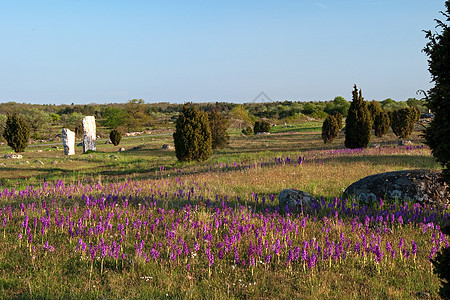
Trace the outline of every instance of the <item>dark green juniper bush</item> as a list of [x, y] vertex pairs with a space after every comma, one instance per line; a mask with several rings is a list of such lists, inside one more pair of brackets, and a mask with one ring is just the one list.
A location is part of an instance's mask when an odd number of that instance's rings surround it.
[[359, 92], [355, 83], [352, 94], [353, 98], [349, 109], [346, 121], [345, 138], [345, 146], [352, 149], [361, 148], [366, 148], [369, 144], [371, 136], [371, 132], [372, 126], [370, 112], [369, 112], [367, 104], [362, 96], [361, 89]]
[[26, 121], [21, 117], [16, 114], [8, 116], [3, 134], [3, 136], [7, 142], [8, 146], [9, 146], [16, 152], [23, 152], [27, 146], [30, 138], [30, 127]]

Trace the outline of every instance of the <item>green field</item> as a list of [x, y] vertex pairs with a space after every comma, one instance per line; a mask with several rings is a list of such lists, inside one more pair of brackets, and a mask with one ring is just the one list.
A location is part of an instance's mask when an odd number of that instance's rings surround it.
[[[385, 138], [372, 138], [371, 147], [352, 151], [343, 147], [343, 133], [331, 144], [324, 145], [320, 135], [321, 121], [289, 126], [280, 125], [273, 127], [270, 135], [244, 136], [232, 130], [230, 144], [204, 162], [178, 163], [173, 150], [161, 150], [163, 144], [174, 145], [171, 133], [123, 139], [119, 146], [104, 144], [104, 140], [98, 141], [97, 152], [82, 154], [79, 146], [75, 156], [64, 156], [63, 149], [52, 149], [53, 145], [35, 144], [28, 147], [20, 160], [0, 158], [0, 219], [4, 221], [0, 231], [0, 298], [139, 299], [147, 298], [192, 299], [266, 298], [325, 299], [404, 299], [425, 297], [438, 300], [439, 281], [429, 261], [430, 251], [444, 246], [445, 239], [439, 240], [439, 227], [450, 218], [447, 211], [431, 211], [406, 204], [383, 203], [367, 207], [351, 200], [339, 199], [344, 189], [353, 182], [371, 174], [404, 169], [440, 169], [417, 130], [411, 135], [412, 147], [398, 146], [396, 137], [390, 132]], [[320, 209], [303, 213], [278, 211], [277, 194], [286, 187], [302, 190], [323, 201]], [[0, 146], [0, 156], [12, 152], [5, 146]], [[120, 146], [128, 150], [119, 153]]]

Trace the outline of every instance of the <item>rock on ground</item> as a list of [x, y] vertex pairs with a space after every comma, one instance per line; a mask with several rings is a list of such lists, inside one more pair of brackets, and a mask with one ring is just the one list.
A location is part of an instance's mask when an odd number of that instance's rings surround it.
[[291, 189], [283, 189], [278, 196], [279, 204], [280, 208], [284, 210], [287, 205], [290, 211], [294, 211], [298, 209], [310, 209], [313, 205], [316, 200], [313, 196], [305, 192], [297, 190]]
[[433, 206], [441, 206], [448, 205], [450, 200], [450, 193], [448, 190], [448, 185], [442, 181], [440, 172], [425, 170], [406, 170], [404, 171], [397, 171], [378, 174], [368, 176], [350, 185], [344, 192], [344, 196], [349, 197], [353, 197], [367, 203], [378, 201], [380, 198], [384, 200], [396, 200], [416, 202]]

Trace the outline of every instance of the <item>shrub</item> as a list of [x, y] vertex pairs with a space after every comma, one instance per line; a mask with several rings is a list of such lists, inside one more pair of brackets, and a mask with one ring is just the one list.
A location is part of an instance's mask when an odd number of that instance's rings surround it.
[[242, 128], [242, 133], [245, 135], [251, 135], [253, 132], [253, 128], [250, 126], [245, 127], [243, 130]]
[[[428, 64], [430, 73], [435, 86], [430, 89], [428, 93], [428, 106], [433, 112], [435, 116], [430, 125], [425, 131], [425, 138], [432, 151], [433, 155], [443, 166], [443, 178], [450, 184], [450, 138], [449, 140], [450, 132], [450, 80], [449, 76], [450, 72], [450, 26], [439, 20], [436, 20], [437, 24], [442, 30], [439, 34], [431, 31], [426, 31], [426, 36], [429, 40], [423, 51], [429, 56]], [[450, 1], [445, 1], [446, 13], [443, 13], [448, 23], [450, 20]]]
[[371, 123], [370, 113], [368, 109], [367, 105], [362, 96], [361, 89], [358, 93], [357, 85], [354, 85], [354, 89], [352, 93], [353, 97], [348, 113], [346, 121], [345, 138], [345, 146], [348, 148], [363, 148], [367, 147], [370, 141], [372, 124]]
[[8, 146], [9, 146], [16, 152], [23, 152], [26, 147], [27, 147], [30, 136], [30, 127], [26, 121], [21, 117], [15, 114], [11, 116], [8, 116], [3, 134], [3, 136], [7, 142]]
[[328, 115], [324, 121], [323, 123], [322, 130], [322, 138], [325, 144], [330, 143], [338, 136], [340, 128], [339, 126], [339, 122], [336, 116], [330, 115]]
[[388, 133], [390, 126], [390, 121], [389, 114], [385, 111], [380, 111], [376, 116], [374, 120], [374, 126], [375, 134], [377, 137], [381, 137], [386, 134]]
[[340, 112], [336, 111], [334, 111], [331, 115], [335, 117], [338, 123], [339, 130], [341, 130], [343, 125], [343, 116]]
[[119, 145], [120, 142], [122, 137], [121, 133], [116, 129], [115, 129], [110, 132], [110, 139], [112, 143], [116, 146]]
[[176, 123], [176, 130], [173, 135], [176, 155], [177, 159], [181, 161], [190, 161], [195, 160], [200, 161], [208, 159], [212, 154], [212, 137], [208, 119], [207, 113], [201, 111], [191, 104], [185, 104], [180, 113]]
[[257, 121], [255, 122], [253, 130], [255, 134], [260, 133], [266, 132], [270, 132], [271, 126], [269, 122], [261, 120], [262, 121]]
[[225, 147], [229, 142], [229, 136], [227, 132], [230, 123], [228, 119], [221, 113], [215, 110], [209, 113], [209, 122], [211, 131], [212, 139], [212, 149], [220, 149]]
[[374, 129], [374, 124], [376, 116], [381, 112], [381, 106], [379, 102], [374, 100], [372, 100], [372, 101], [368, 103], [368, 109], [370, 113], [370, 116], [372, 125], [372, 129]]
[[409, 107], [407, 108], [403, 108], [395, 110], [392, 114], [391, 123], [391, 127], [393, 131], [396, 136], [402, 139], [407, 138], [412, 132], [414, 127], [414, 123], [415, 123], [417, 119], [417, 115], [416, 108]]

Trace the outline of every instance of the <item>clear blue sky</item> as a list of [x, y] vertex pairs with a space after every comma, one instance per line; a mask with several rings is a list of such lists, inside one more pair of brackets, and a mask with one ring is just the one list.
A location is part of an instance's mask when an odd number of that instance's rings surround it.
[[186, 101], [203, 102], [250, 102], [263, 90], [273, 101], [326, 101], [340, 95], [350, 101], [352, 88], [355, 83], [362, 89], [365, 100], [383, 100], [389, 97], [400, 102], [416, 96], [417, 89], [427, 89], [431, 86], [426, 55], [421, 52], [426, 43], [425, 35], [422, 30], [435, 28], [434, 18], [444, 19], [439, 12], [444, 9], [444, 0], [363, 0], [233, 1], [196, 0], [174, 1], [64, 0], [44, 1], [0, 0], [0, 102], [12, 101], [45, 104], [96, 103], [125, 102], [131, 98], [143, 98], [147, 103], [164, 101], [182, 103]]

